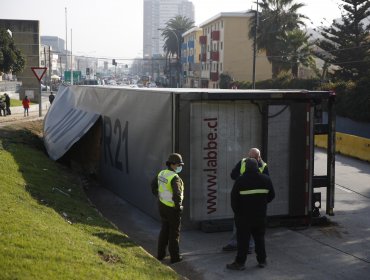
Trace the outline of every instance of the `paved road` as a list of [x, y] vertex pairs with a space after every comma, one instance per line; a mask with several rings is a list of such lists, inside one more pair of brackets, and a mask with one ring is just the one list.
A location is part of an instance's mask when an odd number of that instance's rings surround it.
[[[324, 227], [313, 227], [297, 229], [292, 229], [281, 227], [268, 229], [266, 240], [268, 259], [268, 266], [264, 269], [257, 269], [255, 255], [250, 255], [247, 262], [247, 270], [240, 272], [228, 271], [224, 266], [235, 258], [235, 252], [224, 253], [220, 250], [230, 236], [230, 232], [212, 233], [205, 233], [195, 230], [183, 231], [181, 237], [181, 249], [186, 259], [182, 262], [170, 266], [180, 274], [189, 279], [203, 279], [207, 280], [226, 279], [282, 279], [323, 279], [327, 280], [336, 279], [360, 280], [370, 279], [370, 164], [357, 160], [337, 155], [336, 160], [336, 175], [335, 216], [331, 217], [332, 225]], [[134, 240], [151, 254], [155, 255], [157, 238], [160, 227], [159, 223], [105, 189], [91, 186], [88, 191], [89, 197], [101, 212]], [[12, 123], [11, 118], [28, 120], [32, 118], [38, 118], [38, 105], [34, 105], [30, 111], [30, 117], [23, 118], [23, 108], [13, 108], [13, 115], [5, 117], [0, 117], [0, 125], [7, 125]], [[315, 175], [325, 174], [326, 164], [326, 155], [318, 149], [315, 155]], [[46, 112], [49, 105], [46, 94], [43, 99], [43, 116]], [[322, 190], [322, 200], [325, 201], [325, 190]], [[170, 265], [167, 258], [164, 263]]]
[[[189, 279], [205, 279], [209, 280], [222, 279], [285, 279], [320, 279], [331, 280], [344, 279], [353, 280], [370, 279], [370, 164], [338, 155], [336, 159], [336, 179], [335, 216], [331, 217], [332, 225], [324, 227], [313, 227], [297, 229], [290, 229], [282, 227], [268, 229], [266, 240], [268, 259], [268, 266], [264, 269], [256, 268], [255, 255], [250, 255], [247, 261], [247, 269], [241, 272], [229, 271], [225, 268], [226, 264], [232, 262], [235, 256], [235, 252], [224, 253], [220, 250], [230, 236], [230, 232], [212, 233], [205, 233], [195, 230], [183, 231], [181, 237], [181, 250], [186, 259], [182, 262], [171, 266], [179, 273]], [[155, 257], [157, 235], [159, 231], [160, 224], [103, 188], [91, 187], [88, 191], [90, 198], [100, 211], [135, 241]], [[318, 149], [315, 156], [315, 170], [323, 172], [326, 167], [325, 154]], [[170, 265], [168, 259], [163, 262]], [[323, 192], [323, 202], [325, 197]]]

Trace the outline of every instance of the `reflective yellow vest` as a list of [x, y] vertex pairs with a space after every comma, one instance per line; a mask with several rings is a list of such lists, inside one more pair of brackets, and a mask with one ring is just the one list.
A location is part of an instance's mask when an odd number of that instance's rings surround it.
[[173, 190], [171, 184], [171, 180], [176, 176], [178, 176], [177, 173], [170, 170], [162, 170], [158, 175], [158, 192], [159, 200], [164, 204], [170, 207], [175, 207], [175, 204], [172, 198], [173, 196]]
[[[243, 158], [241, 161], [240, 174], [241, 175], [245, 173], [246, 169], [246, 162], [247, 158]], [[263, 173], [264, 170], [267, 165], [266, 163], [262, 161], [262, 165], [263, 166], [259, 167], [259, 172], [262, 173]]]

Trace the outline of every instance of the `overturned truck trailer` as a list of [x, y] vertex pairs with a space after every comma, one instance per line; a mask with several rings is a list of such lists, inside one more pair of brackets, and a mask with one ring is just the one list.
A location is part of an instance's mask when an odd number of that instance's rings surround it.
[[[185, 184], [185, 200], [184, 223], [188, 225], [197, 225], [201, 222], [214, 222], [231, 218], [230, 194], [233, 184], [230, 175], [232, 169], [239, 160], [246, 155], [250, 147], [258, 147], [262, 152], [262, 157], [268, 164], [271, 178], [275, 187], [276, 197], [269, 207], [268, 212], [269, 217], [294, 218], [309, 224], [313, 217], [318, 216], [321, 205], [321, 194], [315, 192], [315, 188], [326, 188], [326, 213], [333, 216], [334, 202], [334, 166], [335, 136], [334, 94], [330, 92], [322, 92], [270, 90], [253, 90], [151, 89], [141, 89], [94, 86], [72, 86], [60, 89], [55, 100], [44, 121], [44, 142], [50, 157], [56, 160], [68, 153], [94, 124], [99, 127], [99, 134], [92, 149], [98, 150], [100, 156], [99, 167], [102, 184], [124, 199], [151, 216], [157, 217], [157, 203], [150, 190], [150, 182], [163, 167], [169, 153], [178, 152], [183, 155], [185, 166], [181, 174]], [[327, 165], [326, 175], [314, 176], [314, 134], [328, 134]], [[320, 123], [320, 109], [323, 105], [327, 108], [329, 118], [326, 124]]]

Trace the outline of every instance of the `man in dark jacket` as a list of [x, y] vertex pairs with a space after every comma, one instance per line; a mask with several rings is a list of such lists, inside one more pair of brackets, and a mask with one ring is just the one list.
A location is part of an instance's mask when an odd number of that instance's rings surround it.
[[53, 92], [50, 92], [49, 99], [50, 104], [51, 106], [53, 102], [55, 98], [55, 96], [53, 94]]
[[184, 183], [177, 173], [180, 173], [184, 164], [181, 155], [176, 153], [174, 153], [169, 155], [168, 159], [166, 163], [167, 169], [161, 171], [153, 180], [151, 184], [152, 192], [158, 199], [159, 212], [161, 219], [161, 230], [159, 235], [158, 244], [157, 259], [161, 260], [165, 259], [167, 246], [171, 257], [171, 263], [181, 262], [182, 258], [179, 252], [179, 243], [181, 224], [181, 217], [183, 206]]
[[234, 214], [234, 219], [237, 230], [237, 255], [234, 262], [227, 265], [227, 269], [238, 270], [244, 270], [247, 257], [248, 247], [250, 236], [252, 235], [255, 241], [255, 245], [256, 257], [258, 262], [258, 266], [262, 268], [266, 265], [266, 256], [264, 235], [265, 235], [266, 220], [267, 204], [273, 200], [275, 196], [274, 189], [270, 177], [260, 173], [257, 160], [249, 157], [246, 161], [246, 168], [245, 173], [236, 180], [231, 193], [231, 204]]
[[[248, 153], [248, 158], [253, 158], [257, 160], [258, 164], [258, 168], [260, 173], [264, 174], [269, 176], [269, 172], [267, 164], [262, 160], [261, 154], [259, 149], [257, 148], [251, 148]], [[235, 166], [232, 171], [230, 175], [231, 179], [235, 180], [245, 173], [246, 169], [246, 162], [247, 158], [242, 158]], [[233, 251], [237, 250], [236, 229], [234, 223], [233, 229], [233, 233], [227, 245], [222, 248], [223, 251]], [[248, 252], [250, 254], [252, 254], [254, 246], [254, 241], [252, 237], [250, 240]]]
[[8, 94], [6, 93], [4, 93], [5, 100], [6, 112], [7, 115], [11, 115], [10, 104], [10, 98]]
[[[248, 153], [248, 158], [253, 158], [257, 160], [260, 173], [262, 173], [266, 175], [269, 175], [269, 173], [267, 165], [262, 159], [261, 154], [259, 149], [255, 148], [251, 148]], [[246, 168], [244, 167], [243, 169], [243, 165], [244, 165], [247, 158], [243, 158], [236, 164], [232, 171], [230, 175], [233, 180], [235, 180], [241, 175], [245, 172]]]

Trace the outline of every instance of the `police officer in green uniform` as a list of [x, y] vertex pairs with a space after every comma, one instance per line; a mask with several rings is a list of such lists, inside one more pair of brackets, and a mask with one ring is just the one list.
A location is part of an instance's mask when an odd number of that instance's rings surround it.
[[161, 171], [153, 180], [151, 184], [152, 192], [154, 195], [158, 197], [159, 213], [161, 218], [161, 230], [159, 235], [158, 244], [157, 259], [162, 260], [165, 258], [167, 245], [170, 255], [171, 263], [181, 262], [182, 258], [179, 252], [179, 243], [181, 223], [181, 218], [183, 207], [184, 184], [182, 180], [178, 175], [181, 171], [184, 164], [181, 155], [177, 153], [170, 154], [166, 163], [167, 169]]

